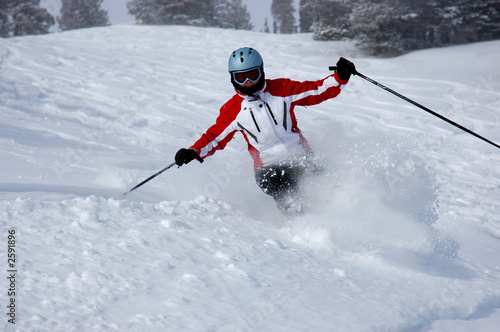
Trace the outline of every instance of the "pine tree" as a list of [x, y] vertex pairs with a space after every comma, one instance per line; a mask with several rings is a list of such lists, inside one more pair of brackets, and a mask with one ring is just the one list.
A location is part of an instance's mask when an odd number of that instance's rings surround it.
[[418, 26], [418, 14], [411, 11], [409, 7], [403, 5], [397, 0], [389, 0], [382, 2], [375, 0], [365, 0], [357, 4], [349, 15], [349, 36], [357, 40], [367, 53], [374, 55], [397, 55], [403, 53], [405, 49], [413, 49], [417, 48], [417, 40], [415, 26]]
[[215, 11], [218, 0], [132, 0], [127, 3], [129, 13], [135, 16], [137, 20], [143, 24], [163, 25], [172, 24], [182, 24], [200, 26], [215, 26], [214, 17], [216, 16]]
[[216, 4], [215, 11], [215, 15], [214, 22], [217, 27], [237, 29], [248, 30], [252, 30], [253, 26], [250, 21], [250, 17], [251, 18], [246, 6], [242, 4], [242, 0], [219, 0]]
[[284, 34], [297, 33], [297, 27], [295, 23], [295, 18], [294, 14], [295, 10], [293, 6], [293, 0], [273, 0], [271, 6], [271, 13], [273, 16], [275, 24], [275, 32]]
[[155, 25], [168, 24], [162, 17], [161, 11], [162, 11], [164, 5], [162, 1], [154, 0], [132, 0], [127, 2], [127, 6], [128, 12], [132, 15], [134, 15], [137, 21], [143, 24], [150, 24]]
[[268, 24], [268, 20], [266, 16], [264, 24], [264, 28], [262, 32], [269, 33], [270, 33], [269, 25]]
[[311, 29], [313, 22], [313, 13], [310, 7], [310, 1], [308, 0], [300, 0], [299, 7], [300, 32], [304, 33], [305, 32], [309, 32]]
[[352, 9], [360, 0], [303, 0], [301, 5], [302, 11], [302, 15], [307, 15], [312, 21], [312, 23], [308, 29], [314, 33], [313, 38], [317, 40], [339, 40], [353, 37], [349, 30], [351, 24], [349, 21]]
[[446, 4], [447, 14], [446, 18], [451, 29], [449, 38], [454, 40], [455, 43], [461, 43], [477, 41], [482, 41], [500, 38], [500, 0], [494, 0], [470, 1], [460, 0], [456, 0], [455, 2]]
[[354, 39], [367, 53], [377, 55], [394, 55], [417, 49], [494, 39], [500, 39], [500, 0], [483, 0], [479, 1], [461, 0], [345, 0], [301, 0], [301, 20], [304, 12], [312, 18], [313, 38], [319, 40], [333, 40]]
[[55, 20], [53, 16], [48, 13], [46, 9], [40, 7], [40, 0], [0, 0], [0, 37], [7, 37], [27, 35], [47, 34], [50, 27], [55, 24]]
[[62, 0], [61, 16], [57, 17], [60, 29], [64, 31], [68, 30], [93, 27], [109, 25], [109, 19], [107, 11], [103, 10], [101, 7], [103, 0]]
[[0, 37], [9, 37], [11, 29], [10, 16], [8, 12], [8, 5], [6, 1], [0, 1]]

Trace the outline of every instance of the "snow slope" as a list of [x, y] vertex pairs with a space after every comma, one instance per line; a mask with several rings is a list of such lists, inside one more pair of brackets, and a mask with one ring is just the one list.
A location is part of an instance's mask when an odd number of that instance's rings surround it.
[[[3, 265], [0, 300], [5, 312], [0, 326], [7, 331], [472, 331], [494, 331], [500, 324], [500, 151], [355, 76], [338, 98], [313, 107], [297, 109], [300, 127], [313, 146], [325, 170], [322, 176], [308, 178], [305, 184], [313, 209], [309, 214], [288, 221], [281, 216], [270, 199], [254, 183], [251, 161], [241, 135], [203, 164], [195, 162], [181, 168], [173, 168], [125, 197], [121, 193], [173, 161], [176, 149], [191, 145], [215, 120], [219, 108], [233, 93], [226, 70], [228, 53], [241, 46], [253, 46], [263, 54], [267, 77], [288, 77], [299, 80], [318, 79], [328, 74], [327, 69], [342, 55], [354, 61], [359, 71], [495, 141], [500, 143], [500, 84], [499, 41], [422, 51], [391, 59], [366, 58], [349, 43], [311, 41], [311, 35], [281, 35], [190, 27], [117, 26], [0, 40], [0, 216]], [[8, 295], [7, 231], [16, 230], [15, 296]], [[16, 325], [8, 323], [8, 305], [13, 297], [16, 302]]]

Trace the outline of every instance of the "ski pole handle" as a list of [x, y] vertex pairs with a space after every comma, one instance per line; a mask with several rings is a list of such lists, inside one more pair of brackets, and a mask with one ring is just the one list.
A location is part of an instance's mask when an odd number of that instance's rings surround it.
[[[339, 68], [336, 66], [329, 66], [329, 70], [331, 71], [335, 71]], [[358, 75], [358, 72], [356, 71], [350, 74], [354, 75]]]

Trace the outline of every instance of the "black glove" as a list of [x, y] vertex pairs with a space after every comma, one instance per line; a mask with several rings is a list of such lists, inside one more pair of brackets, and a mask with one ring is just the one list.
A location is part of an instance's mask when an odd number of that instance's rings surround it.
[[196, 158], [200, 158], [202, 160], [198, 155], [194, 149], [190, 149], [182, 148], [176, 153], [175, 158], [175, 162], [178, 166], [182, 166], [183, 164], [187, 164]]
[[356, 74], [356, 70], [354, 64], [350, 61], [342, 57], [338, 60], [337, 64], [337, 73], [339, 78], [346, 81], [350, 78], [351, 74]]

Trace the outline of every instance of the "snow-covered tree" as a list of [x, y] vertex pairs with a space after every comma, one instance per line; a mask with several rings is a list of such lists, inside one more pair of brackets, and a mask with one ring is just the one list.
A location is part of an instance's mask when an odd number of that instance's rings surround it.
[[0, 0], [0, 37], [8, 37], [26, 35], [32, 35], [48, 33], [51, 26], [55, 24], [55, 20], [53, 16], [48, 13], [46, 9], [40, 7], [40, 0]]
[[381, 2], [374, 0], [366, 0], [358, 3], [348, 16], [347, 22], [351, 22], [345, 28], [348, 32], [346, 36], [356, 39], [360, 44], [369, 54], [380, 55], [396, 55], [402, 53], [407, 49], [417, 49], [417, 40], [415, 26], [419, 25], [419, 16], [397, 0], [389, 0]]
[[134, 15], [139, 22], [143, 24], [165, 25], [172, 24], [177, 24], [201, 26], [212, 26], [225, 28], [242, 29], [249, 30], [253, 29], [250, 19], [250, 15], [246, 7], [241, 0], [131, 0], [126, 4], [130, 14]]
[[268, 26], [268, 21], [267, 16], [265, 19], [263, 31], [261, 32], [270, 33], [269, 24]]
[[500, 38], [500, 0], [418, 0], [301, 0], [300, 14], [313, 18], [311, 28], [314, 33], [313, 37], [318, 40], [331, 40], [354, 39], [369, 53], [389, 55], [402, 53], [410, 50], [468, 42], [496, 39]]
[[214, 26], [215, 9], [216, 5], [219, 0], [132, 0], [127, 3], [127, 7], [130, 14], [134, 15], [138, 21], [144, 24], [164, 25], [165, 24], [182, 24], [200, 26]]
[[296, 20], [294, 15], [295, 9], [293, 6], [293, 0], [273, 0], [271, 6], [271, 13], [273, 17], [275, 24], [275, 33], [279, 33], [288, 34], [297, 32]]
[[163, 7], [163, 3], [159, 1], [155, 0], [132, 0], [127, 3], [127, 9], [130, 14], [135, 16], [136, 20], [140, 23], [145, 24], [151, 24], [155, 25], [168, 24], [162, 17], [161, 11]]
[[357, 0], [347, 1], [349, 0], [301, 0], [301, 21], [303, 16], [309, 17], [310, 21], [310, 25], [307, 29], [314, 32], [314, 39], [319, 40], [339, 40], [351, 37], [348, 28], [350, 25], [348, 16], [351, 11], [351, 7], [355, 4]]
[[103, 0], [62, 0], [61, 16], [56, 17], [60, 28], [62, 31], [68, 30], [92, 27], [101, 26], [105, 26], [109, 24], [109, 19], [107, 11], [103, 10], [101, 7]]
[[217, 0], [215, 9], [215, 13], [214, 22], [216, 26], [224, 28], [240, 29], [245, 30], [252, 30], [253, 26], [250, 21], [251, 17], [247, 9], [246, 5], [242, 5], [242, 0]]
[[299, 6], [299, 10], [300, 32], [310, 32], [312, 24], [313, 24], [313, 14], [310, 8], [310, 1], [306, 0], [300, 0]]
[[8, 13], [7, 10], [8, 9], [7, 2], [1, 1], [0, 2], [0, 37], [8, 37], [10, 33], [11, 28], [10, 27], [10, 18]]
[[446, 6], [442, 6], [441, 17], [447, 23], [441, 25], [442, 29], [440, 36], [444, 37], [446, 42], [450, 43], [462, 43], [495, 39], [500, 39], [500, 0], [484, 0], [480, 1], [460, 0], [454, 1], [446, 1]]

